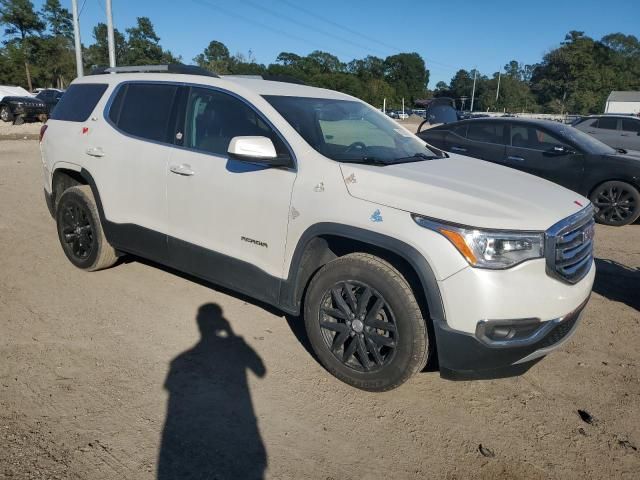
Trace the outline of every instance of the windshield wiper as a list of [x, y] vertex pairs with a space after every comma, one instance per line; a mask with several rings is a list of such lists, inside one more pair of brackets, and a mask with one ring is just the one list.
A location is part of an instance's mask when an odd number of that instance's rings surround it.
[[394, 159], [393, 163], [401, 163], [416, 162], [426, 160], [431, 160], [443, 158], [445, 157], [434, 155], [428, 155], [424, 153], [417, 153], [411, 156], [403, 157]]
[[347, 163], [366, 164], [382, 166], [386, 166], [390, 164], [389, 162], [376, 157], [360, 157], [362, 158], [348, 159], [337, 160], [342, 163]]

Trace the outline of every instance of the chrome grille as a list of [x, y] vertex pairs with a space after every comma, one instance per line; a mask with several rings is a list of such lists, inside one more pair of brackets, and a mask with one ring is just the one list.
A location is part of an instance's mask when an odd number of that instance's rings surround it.
[[589, 206], [580, 212], [565, 219], [552, 226], [546, 233], [546, 240], [545, 249], [546, 253], [547, 273], [554, 277], [571, 284], [579, 282], [590, 270], [593, 260], [593, 245], [594, 229], [593, 208]]

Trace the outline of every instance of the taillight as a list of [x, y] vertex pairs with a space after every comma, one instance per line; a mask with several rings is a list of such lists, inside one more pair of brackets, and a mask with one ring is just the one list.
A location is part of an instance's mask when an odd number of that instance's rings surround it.
[[44, 135], [48, 127], [48, 125], [46, 124], [42, 125], [42, 126], [40, 130], [39, 137], [39, 142], [42, 142]]

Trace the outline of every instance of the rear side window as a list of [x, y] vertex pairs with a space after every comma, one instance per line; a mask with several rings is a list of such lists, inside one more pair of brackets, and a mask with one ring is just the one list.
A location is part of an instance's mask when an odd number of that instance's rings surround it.
[[640, 133], [640, 121], [633, 120], [629, 119], [623, 119], [622, 122], [622, 130], [625, 131], [629, 132]]
[[107, 84], [74, 84], [69, 87], [59, 101], [53, 110], [51, 115], [51, 119], [57, 120], [79, 122], [83, 122], [87, 120], [107, 88]]
[[164, 84], [156, 84], [132, 83], [123, 85], [118, 91], [109, 110], [109, 119], [123, 132], [144, 139], [161, 142], [169, 142], [168, 128], [172, 114], [172, 110], [178, 87], [174, 85]]
[[477, 122], [473, 121], [468, 126], [467, 138], [471, 140], [490, 143], [500, 144], [504, 144], [503, 135], [504, 129], [504, 125], [500, 123]]
[[597, 128], [602, 129], [616, 130], [617, 128], [618, 119], [614, 118], [613, 118], [602, 117], [598, 119], [598, 123]]

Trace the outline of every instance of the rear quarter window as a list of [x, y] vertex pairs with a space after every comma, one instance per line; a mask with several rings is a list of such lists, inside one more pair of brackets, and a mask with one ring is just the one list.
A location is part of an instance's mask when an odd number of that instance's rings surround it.
[[109, 119], [123, 132], [136, 137], [159, 142], [169, 142], [168, 131], [173, 106], [178, 87], [172, 84], [138, 83], [131, 83], [122, 85], [112, 103], [109, 113]]
[[62, 96], [53, 110], [50, 118], [55, 120], [79, 122], [83, 122], [87, 120], [109, 85], [105, 84], [75, 84], [70, 86]]

